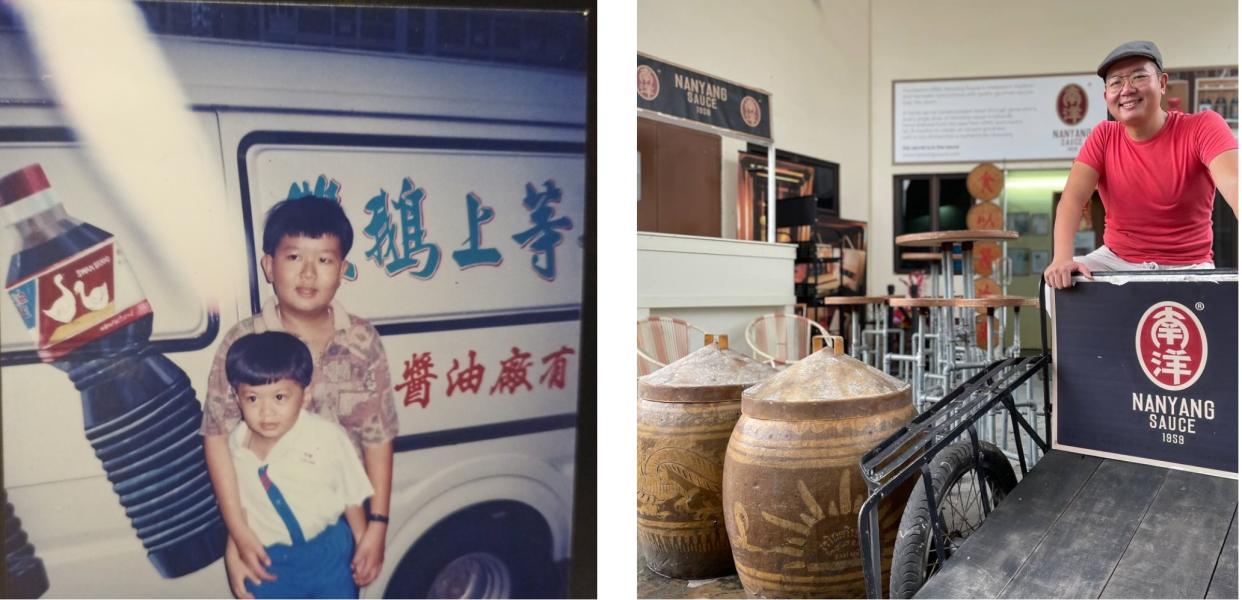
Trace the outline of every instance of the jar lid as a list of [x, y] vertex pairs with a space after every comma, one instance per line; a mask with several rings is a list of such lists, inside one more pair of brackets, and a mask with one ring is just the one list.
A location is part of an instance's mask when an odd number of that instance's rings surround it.
[[833, 338], [837, 343], [818, 351], [791, 365], [783, 371], [762, 383], [743, 392], [742, 414], [760, 419], [781, 420], [831, 420], [852, 418], [869, 415], [903, 403], [910, 403], [910, 385], [842, 352], [839, 336]]
[[743, 390], [772, 376], [778, 372], [771, 366], [727, 348], [727, 342], [723, 345], [714, 341], [651, 374], [639, 379], [639, 397], [645, 400], [661, 402], [718, 402], [739, 400]]
[[35, 164], [26, 166], [0, 178], [0, 206], [11, 204], [39, 192], [50, 188], [50, 184], [40, 164]]

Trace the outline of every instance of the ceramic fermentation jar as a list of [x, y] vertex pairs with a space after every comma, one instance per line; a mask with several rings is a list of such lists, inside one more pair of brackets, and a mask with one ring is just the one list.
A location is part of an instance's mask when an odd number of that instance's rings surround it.
[[[860, 470], [860, 457], [915, 417], [909, 385], [842, 353], [841, 338], [834, 338], [834, 345], [814, 353], [743, 394], [741, 415], [729, 441], [724, 470], [723, 493], [724, 514], [737, 572], [746, 591], [755, 597], [806, 597], [833, 598], [863, 597], [865, 591], [858, 532], [858, 514], [868, 491]], [[883, 580], [887, 581], [896, 530], [909, 490], [908, 484], [880, 504]]]
[[733, 565], [723, 520], [721, 490], [724, 454], [731, 432], [739, 416], [742, 390], [777, 373], [772, 367], [728, 349], [726, 336], [721, 341], [711, 342], [704, 347], [639, 380], [637, 459], [637, 513], [640, 547], [650, 569], [665, 576], [692, 579], [715, 577], [731, 573]]

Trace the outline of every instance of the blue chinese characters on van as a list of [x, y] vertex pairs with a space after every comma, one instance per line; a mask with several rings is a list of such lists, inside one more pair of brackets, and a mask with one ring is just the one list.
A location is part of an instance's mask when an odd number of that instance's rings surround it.
[[[410, 177], [405, 177], [398, 198], [392, 199], [383, 187], [364, 204], [366, 226], [362, 233], [374, 241], [364, 254], [391, 277], [405, 272], [416, 279], [428, 280], [434, 277], [440, 267], [442, 256], [440, 243], [429, 241], [430, 227], [422, 207], [431, 196]], [[573, 220], [556, 212], [563, 193], [553, 180], [546, 180], [539, 189], [532, 183], [527, 183], [521, 201], [513, 203], [528, 212], [529, 228], [509, 235], [518, 245], [532, 253], [530, 263], [535, 274], [547, 281], [555, 281], [557, 277], [556, 249], [564, 239], [563, 233], [573, 229]], [[483, 266], [497, 267], [504, 262], [499, 248], [484, 245], [484, 226], [494, 220], [497, 211], [473, 191], [465, 193], [465, 212], [468, 237], [450, 254], [460, 270]], [[292, 199], [310, 196], [341, 201], [341, 186], [337, 181], [322, 174], [317, 177], [313, 187], [306, 181], [291, 183], [287, 198]], [[352, 281], [358, 277], [356, 266], [350, 262], [347, 266], [345, 278]]]
[[495, 216], [495, 211], [490, 207], [483, 205], [481, 198], [471, 191], [467, 196], [467, 215], [469, 223], [469, 237], [467, 241], [468, 248], [456, 250], [451, 254], [461, 269], [482, 265], [489, 266], [499, 266], [503, 260], [501, 253], [495, 248], [482, 248], [482, 225], [491, 222]]
[[[526, 183], [526, 195], [522, 202], [523, 206], [530, 212], [531, 228], [511, 237], [523, 247], [529, 247], [535, 254], [531, 259], [532, 268], [545, 280], [552, 281], [556, 279], [555, 249], [562, 242], [562, 235], [556, 230], [572, 230], [572, 221], [567, 217], [553, 218], [555, 214], [554, 204], [559, 204], [561, 200], [561, 190], [556, 187], [554, 182], [550, 180], [544, 183], [544, 191], [540, 192], [530, 183]], [[540, 263], [541, 255], [544, 260]]]

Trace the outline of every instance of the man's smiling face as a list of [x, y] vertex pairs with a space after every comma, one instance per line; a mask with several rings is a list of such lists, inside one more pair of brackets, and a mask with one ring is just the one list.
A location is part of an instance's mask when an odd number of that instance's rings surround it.
[[1158, 72], [1153, 62], [1143, 57], [1133, 57], [1119, 61], [1110, 67], [1105, 78], [1105, 100], [1110, 114], [1118, 121], [1125, 125], [1138, 125], [1159, 116], [1161, 99], [1166, 90], [1167, 75]]

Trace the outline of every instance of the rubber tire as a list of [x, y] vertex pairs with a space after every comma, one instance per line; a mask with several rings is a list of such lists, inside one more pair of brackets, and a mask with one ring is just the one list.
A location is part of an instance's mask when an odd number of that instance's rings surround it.
[[[895, 545], [889, 583], [889, 598], [911, 598], [925, 584], [928, 555], [935, 550], [932, 538], [925, 486], [921, 475], [916, 481], [902, 516]], [[974, 467], [970, 441], [962, 441], [944, 448], [933, 460], [931, 465], [932, 483], [936, 499], [935, 506], [939, 509], [946, 491]], [[989, 502], [993, 508], [1017, 485], [1016, 476], [1007, 458], [995, 445], [980, 441], [984, 477], [989, 483]]]
[[551, 555], [551, 535], [547, 526], [534, 510], [524, 506], [516, 510], [511, 507], [474, 507], [445, 520], [428, 531], [401, 560], [386, 588], [384, 598], [429, 598], [429, 591], [437, 575], [452, 561], [467, 554], [482, 552], [494, 555], [504, 563], [511, 577], [511, 598], [551, 598], [564, 596], [565, 588]]

